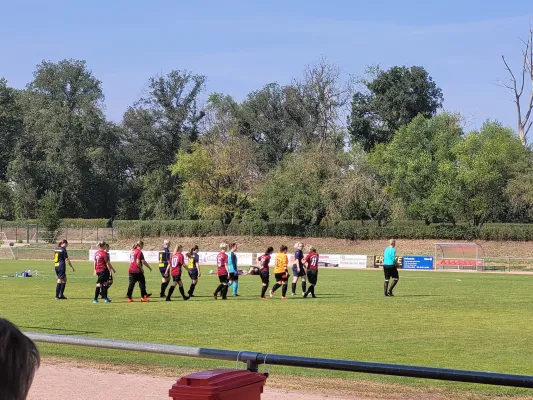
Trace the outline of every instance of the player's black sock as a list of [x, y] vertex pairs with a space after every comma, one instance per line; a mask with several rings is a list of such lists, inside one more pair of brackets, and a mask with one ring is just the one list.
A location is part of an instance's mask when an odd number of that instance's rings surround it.
[[390, 287], [389, 292], [391, 295], [392, 293], [392, 292], [398, 281], [399, 280], [393, 280], [393, 281]]
[[222, 297], [224, 299], [226, 299], [228, 290], [228, 286], [227, 285], [223, 285], [223, 287], [221, 291]]
[[189, 296], [192, 296], [194, 292], [196, 284], [192, 283], [188, 292]]
[[139, 285], [141, 293], [141, 298], [147, 297], [146, 284], [142, 282], [140, 282]]
[[168, 287], [169, 283], [170, 282], [162, 282], [161, 285], [160, 297], [164, 297], [165, 295], [166, 288]]
[[95, 290], [95, 293], [94, 300], [97, 300], [100, 294], [101, 288], [97, 286]]
[[219, 293], [223, 288], [224, 286], [221, 282], [217, 288], [215, 292], [215, 295]]
[[268, 286], [264, 285], [263, 287], [262, 285], [261, 297], [265, 297], [266, 292], [268, 288]]
[[59, 298], [60, 297], [61, 289], [61, 283], [57, 283], [56, 286], [56, 298]]
[[101, 290], [102, 296], [105, 300], [106, 299], [108, 298], [108, 286], [104, 285], [105, 286], [101, 287]]
[[384, 284], [384, 294], [387, 295], [388, 295], [388, 287], [389, 281], [385, 281]]
[[297, 284], [296, 283], [292, 283], [292, 294], [295, 294], [296, 292], [296, 288]]
[[282, 296], [285, 297], [286, 297], [286, 296], [288, 285], [287, 283], [286, 283], [282, 285]]
[[183, 287], [179, 287], [180, 294], [181, 294], [184, 299], [188, 297], [185, 295], [184, 289]]
[[272, 292], [275, 292], [281, 285], [277, 283], [275, 284], [274, 285], [272, 289]]
[[60, 289], [60, 297], [63, 297], [64, 295], [64, 294], [66, 283], [61, 283], [60, 286], [61, 284]]
[[135, 284], [134, 282], [130, 282], [128, 288], [127, 292], [127, 296], [130, 300], [132, 297], [132, 296]]
[[310, 291], [313, 298], [316, 297], [315, 294], [315, 285], [311, 285], [310, 287]]
[[173, 286], [171, 286], [168, 291], [168, 293], [166, 297], [168, 299], [170, 299], [175, 289], [175, 287]]
[[306, 290], [306, 281], [302, 281], [301, 285], [302, 289], [302, 293], [303, 291], [305, 294]]

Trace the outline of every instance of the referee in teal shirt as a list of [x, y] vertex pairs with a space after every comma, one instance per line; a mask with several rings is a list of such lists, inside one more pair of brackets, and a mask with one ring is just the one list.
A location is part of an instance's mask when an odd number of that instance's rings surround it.
[[[395, 240], [392, 239], [389, 241], [390, 245], [384, 250], [384, 267], [383, 265], [385, 279], [384, 286], [384, 292], [385, 296], [393, 296], [393, 290], [399, 280], [399, 276], [397, 268], [395, 264], [396, 256]], [[389, 282], [392, 277], [393, 281], [389, 290]]]

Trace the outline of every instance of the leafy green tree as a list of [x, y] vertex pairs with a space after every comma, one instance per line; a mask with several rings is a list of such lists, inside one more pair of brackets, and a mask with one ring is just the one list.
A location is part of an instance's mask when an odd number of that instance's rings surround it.
[[462, 210], [463, 217], [475, 226], [479, 226], [499, 216], [504, 210], [507, 205], [505, 191], [510, 181], [524, 173], [528, 166], [528, 152], [512, 129], [505, 128], [498, 122], [486, 122], [479, 131], [470, 132], [461, 143], [457, 144], [454, 149], [457, 166], [457, 181], [461, 187], [462, 197]]
[[461, 189], [457, 181], [457, 172], [455, 160], [454, 147], [461, 142], [463, 133], [457, 116], [447, 114], [443, 114], [427, 119], [420, 115], [413, 119], [411, 123], [399, 129], [389, 144], [379, 144], [370, 155], [370, 162], [390, 189], [393, 196], [400, 199], [404, 204], [408, 218], [425, 220], [427, 223], [440, 221], [455, 222], [459, 216], [460, 203], [463, 196]]
[[23, 132], [23, 122], [20, 108], [16, 101], [16, 91], [8, 86], [5, 79], [0, 78], [0, 179], [4, 179], [6, 175], [9, 162], [14, 158], [14, 147], [16, 142], [16, 138]]
[[188, 153], [181, 149], [177, 156], [177, 162], [170, 166], [171, 173], [183, 180], [183, 197], [192, 213], [196, 213], [200, 217], [206, 219], [217, 219], [226, 224], [230, 223], [235, 217], [239, 217], [243, 211], [250, 207], [251, 196], [259, 178], [259, 170], [252, 144], [249, 139], [237, 136], [232, 136], [228, 140], [205, 143], [196, 143], [192, 145], [192, 152]]
[[362, 79], [361, 83], [365, 90], [354, 93], [352, 100], [352, 110], [348, 120], [348, 130], [353, 143], [359, 143], [365, 151], [369, 151], [378, 143], [388, 143], [399, 128], [408, 124], [419, 114], [428, 117], [435, 115], [438, 109], [442, 107], [443, 99], [442, 91], [436, 84], [423, 67], [414, 66], [409, 68], [395, 66], [384, 72], [377, 67], [369, 69], [372, 79]]
[[6, 182], [0, 180], [0, 219], [4, 219], [8, 220], [12, 219], [14, 214], [12, 196], [12, 190]]
[[55, 242], [60, 232], [60, 228], [62, 223], [61, 214], [61, 204], [62, 202], [61, 195], [52, 191], [46, 191], [43, 197], [39, 201], [39, 224], [46, 230], [44, 236], [45, 240], [50, 243]]

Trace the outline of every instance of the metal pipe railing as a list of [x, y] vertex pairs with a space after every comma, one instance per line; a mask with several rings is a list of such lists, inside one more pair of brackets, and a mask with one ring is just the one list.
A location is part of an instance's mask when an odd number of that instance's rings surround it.
[[95, 338], [29, 332], [25, 335], [37, 342], [134, 351], [180, 356], [212, 359], [228, 361], [245, 362], [249, 370], [257, 371], [260, 364], [288, 366], [365, 373], [419, 378], [507, 386], [527, 388], [533, 388], [533, 376], [506, 374], [487, 372], [448, 369], [354, 361], [281, 355], [246, 351], [236, 351], [172, 345]]

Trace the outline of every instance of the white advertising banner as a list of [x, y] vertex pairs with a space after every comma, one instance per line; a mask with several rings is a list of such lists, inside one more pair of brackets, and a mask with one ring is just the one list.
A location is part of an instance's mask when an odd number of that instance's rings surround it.
[[350, 254], [348, 255], [340, 255], [340, 259], [339, 266], [341, 268], [351, 268], [362, 269], [367, 268], [367, 256], [365, 255], [356, 255]]

